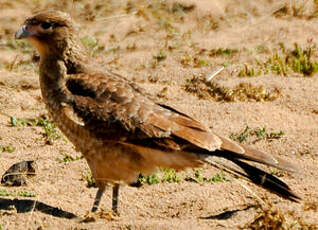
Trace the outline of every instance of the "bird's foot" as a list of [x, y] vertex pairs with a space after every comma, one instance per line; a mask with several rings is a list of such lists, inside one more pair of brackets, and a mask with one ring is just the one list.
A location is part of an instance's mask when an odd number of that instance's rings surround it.
[[82, 220], [80, 221], [86, 223], [90, 222], [94, 222], [98, 220], [99, 219], [104, 219], [108, 221], [114, 221], [118, 220], [119, 216], [119, 214], [111, 210], [107, 211], [100, 209], [99, 211], [95, 212], [88, 211], [84, 216]]

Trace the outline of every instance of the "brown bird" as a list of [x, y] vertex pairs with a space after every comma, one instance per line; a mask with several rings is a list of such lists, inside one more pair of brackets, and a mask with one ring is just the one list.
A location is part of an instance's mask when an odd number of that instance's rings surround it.
[[103, 70], [94, 64], [87, 54], [80, 41], [75, 27], [69, 15], [65, 13], [56, 11], [49, 11], [40, 13], [28, 18], [14, 36], [18, 39], [27, 38], [40, 54], [40, 83], [42, 95], [48, 110], [55, 123], [65, 135], [84, 156], [98, 185], [98, 189], [92, 211], [96, 211], [107, 182], [114, 184], [113, 188], [112, 209], [117, 214], [117, 205], [119, 186], [121, 182], [130, 183], [136, 182], [139, 173], [151, 173], [159, 167], [173, 168], [178, 170], [190, 167], [197, 167], [206, 162], [232, 173], [250, 179], [252, 182], [293, 201], [299, 199], [284, 182], [262, 170], [245, 162], [248, 161], [256, 162], [290, 171], [296, 171], [293, 165], [282, 159], [251, 148], [218, 135], [212, 132], [198, 121], [172, 107], [158, 103], [132, 82], [119, 75]]

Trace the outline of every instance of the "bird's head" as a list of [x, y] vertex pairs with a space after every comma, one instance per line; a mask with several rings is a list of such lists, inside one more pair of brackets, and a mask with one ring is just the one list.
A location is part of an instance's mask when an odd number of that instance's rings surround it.
[[73, 39], [73, 34], [76, 34], [74, 25], [69, 15], [65, 13], [58, 11], [48, 11], [39, 13], [26, 19], [24, 23], [18, 30], [15, 35], [15, 39], [28, 39], [31, 43], [39, 52], [41, 57], [46, 55], [50, 53], [56, 55], [62, 54], [73, 44], [69, 44]]

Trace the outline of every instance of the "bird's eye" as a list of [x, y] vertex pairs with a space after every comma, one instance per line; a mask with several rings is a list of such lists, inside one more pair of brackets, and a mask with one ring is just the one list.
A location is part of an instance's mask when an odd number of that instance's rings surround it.
[[48, 29], [53, 25], [49, 22], [43, 22], [41, 25], [42, 28], [46, 30], [47, 29]]

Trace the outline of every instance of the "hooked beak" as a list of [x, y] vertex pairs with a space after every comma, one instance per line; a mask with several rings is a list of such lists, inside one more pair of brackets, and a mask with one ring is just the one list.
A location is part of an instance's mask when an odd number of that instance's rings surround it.
[[15, 39], [20, 39], [27, 38], [35, 34], [35, 33], [29, 30], [28, 29], [26, 25], [22, 25], [24, 26], [21, 26], [18, 30], [15, 35]]

